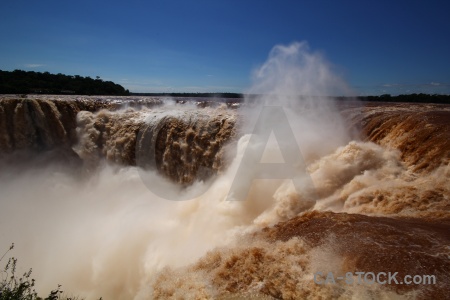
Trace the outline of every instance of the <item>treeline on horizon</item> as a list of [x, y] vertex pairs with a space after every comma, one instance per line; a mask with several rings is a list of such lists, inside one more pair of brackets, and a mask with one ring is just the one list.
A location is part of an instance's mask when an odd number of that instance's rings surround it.
[[122, 86], [111, 81], [104, 81], [97, 76], [96, 79], [89, 77], [85, 77], [78, 75], [65, 75], [60, 73], [51, 75], [48, 71], [43, 73], [39, 72], [18, 70], [10, 71], [4, 71], [0, 70], [0, 94], [63, 94], [86, 95], [129, 95], [129, 91], [124, 89]]
[[412, 94], [404, 94], [393, 96], [389, 94], [385, 94], [377, 96], [361, 96], [356, 99], [363, 101], [387, 102], [400, 102], [423, 103], [427, 103], [446, 104], [450, 104], [450, 95], [434, 94], [414, 93]]
[[[79, 75], [50, 74], [49, 72], [39, 72], [18, 70], [10, 71], [4, 71], [0, 70], [0, 94], [62, 94], [85, 95], [110, 95], [125, 96], [129, 95], [138, 96], [175, 97], [208, 98], [227, 98], [237, 102], [241, 102], [243, 98], [257, 99], [259, 95], [252, 95], [237, 93], [165, 93], [134, 93], [130, 92], [120, 85], [110, 81], [104, 81], [98, 76], [94, 79], [90, 77], [83, 77]], [[393, 96], [389, 94], [374, 96], [362, 96], [356, 97], [356, 99], [363, 101], [386, 102], [436, 103], [445, 104], [450, 104], [450, 95], [414, 93], [416, 94], [403, 94]], [[354, 100], [355, 97], [337, 97], [338, 100]]]
[[[389, 94], [385, 94], [377, 96], [342, 97], [330, 97], [338, 100], [347, 101], [355, 100], [356, 99], [362, 101], [387, 102], [400, 102], [425, 103], [450, 104], [450, 95], [414, 93], [415, 94], [404, 94], [393, 96]], [[130, 95], [137, 96], [171, 97], [179, 97], [202, 98], [223, 98], [240, 99], [233, 101], [239, 102], [247, 96], [250, 100], [257, 100], [260, 95], [233, 93], [130, 93]], [[303, 96], [299, 96], [300, 100]]]

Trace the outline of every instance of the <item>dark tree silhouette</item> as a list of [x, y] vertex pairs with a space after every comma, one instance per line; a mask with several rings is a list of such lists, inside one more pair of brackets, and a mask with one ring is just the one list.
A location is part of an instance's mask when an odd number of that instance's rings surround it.
[[83, 77], [79, 75], [65, 75], [60, 73], [51, 75], [48, 71], [43, 73], [30, 71], [28, 72], [21, 70], [15, 70], [11, 72], [0, 70], [0, 94], [27, 94], [31, 93], [44, 94], [67, 94], [90, 95], [129, 95], [129, 91], [124, 89], [121, 85], [108, 81], [102, 81], [98, 75], [95, 80], [89, 77]]

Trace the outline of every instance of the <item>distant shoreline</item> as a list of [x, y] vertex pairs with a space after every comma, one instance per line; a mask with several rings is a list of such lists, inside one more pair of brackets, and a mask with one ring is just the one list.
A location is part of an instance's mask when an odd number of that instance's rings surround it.
[[[330, 97], [338, 100], [347, 101], [354, 100], [376, 102], [400, 102], [425, 103], [450, 104], [450, 95], [428, 94], [419, 93], [421, 94], [405, 94], [393, 96], [388, 94], [376, 96], [366, 96], [348, 97], [342, 96], [334, 97]], [[244, 98], [255, 99], [262, 95], [233, 93], [134, 93], [130, 92], [130, 96], [176, 97], [197, 98], [209, 98], [236, 99], [235, 102], [241, 102]], [[303, 96], [299, 96], [300, 99]]]
[[[0, 70], [0, 94], [17, 95], [21, 97], [34, 94], [39, 95], [45, 94], [50, 95], [67, 95], [118, 96], [143, 96], [158, 97], [199, 98], [232, 99], [233, 102], [240, 102], [244, 99], [256, 100], [261, 95], [225, 92], [193, 93], [192, 92], [186, 93], [181, 92], [171, 93], [141, 93], [131, 92], [122, 86], [111, 81], [104, 81], [98, 76], [94, 79], [90, 77], [84, 77], [77, 75], [51, 74], [47, 72], [42, 73], [38, 72], [18, 70], [11, 71], [4, 71]], [[363, 96], [349, 97], [345, 96], [331, 97], [332, 98], [345, 101], [354, 100], [377, 102], [400, 102], [423, 103], [450, 104], [450, 95], [430, 94], [419, 93], [419, 94], [392, 95], [388, 94], [373, 96]], [[301, 99], [304, 96], [292, 96], [293, 100], [295, 98]]]
[[[244, 99], [250, 99], [250, 101], [257, 101], [261, 95], [232, 93], [131, 93], [124, 95], [106, 95], [96, 94], [52, 93], [0, 93], [0, 101], [2, 95], [7, 95], [10, 97], [15, 95], [19, 98], [27, 98], [28, 96], [51, 95], [82, 96], [120, 96], [131, 97], [135, 96], [140, 97], [157, 97], [180, 98], [186, 98], [186, 100], [197, 98], [202, 98], [212, 100], [216, 99], [217, 101], [231, 103], [240, 103], [244, 101]], [[444, 104], [450, 104], [450, 95], [426, 94], [409, 94], [393, 96], [389, 95], [371, 96], [366, 96], [346, 97], [342, 96], [334, 97], [330, 96], [326, 98], [334, 99], [340, 102], [348, 102], [356, 100], [365, 102], [388, 103], [421, 103]], [[299, 100], [301, 101], [302, 96], [298, 96]], [[316, 97], [322, 99], [325, 97]]]

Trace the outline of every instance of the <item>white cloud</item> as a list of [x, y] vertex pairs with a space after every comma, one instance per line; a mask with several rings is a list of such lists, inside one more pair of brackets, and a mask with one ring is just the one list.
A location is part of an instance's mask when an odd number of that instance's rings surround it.
[[162, 85], [164, 84], [156, 85], [143, 84], [135, 83], [130, 83], [132, 82], [127, 83], [123, 82], [122, 84], [125, 88], [130, 90], [130, 92], [153, 93], [184, 93], [182, 92], [191, 93], [189, 92], [196, 93], [223, 92], [239, 92], [242, 88], [230, 86], [180, 86]]
[[25, 64], [24, 66], [27, 68], [38, 68], [46, 65], [42, 64]]
[[399, 86], [399, 84], [393, 83], [390, 84], [391, 83], [380, 85], [383, 87], [392, 87]]

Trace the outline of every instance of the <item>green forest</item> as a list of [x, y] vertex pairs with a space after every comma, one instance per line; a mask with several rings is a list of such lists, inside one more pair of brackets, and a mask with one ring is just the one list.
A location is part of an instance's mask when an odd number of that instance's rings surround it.
[[[330, 97], [342, 101], [352, 101], [356, 99], [361, 101], [384, 102], [400, 102], [425, 103], [450, 104], [450, 95], [414, 93], [412, 94], [403, 94], [394, 96], [387, 94], [376, 96], [343, 97]], [[248, 100], [256, 100], [263, 95], [249, 94], [246, 95], [237, 93], [131, 93], [131, 95], [142, 96], [173, 97], [214, 98], [229, 98], [234, 99], [233, 102], [242, 102], [246, 96]]]
[[0, 94], [65, 94], [88, 95], [129, 95], [129, 91], [120, 85], [110, 81], [104, 81], [97, 76], [96, 79], [89, 77], [84, 77], [77, 75], [51, 74], [48, 72], [40, 73], [40, 72], [17, 70], [11, 71], [4, 71], [0, 70]]
[[404, 94], [393, 96], [389, 94], [385, 94], [378, 96], [370, 96], [360, 97], [357, 99], [364, 101], [390, 102], [400, 102], [423, 103], [427, 103], [446, 104], [450, 104], [450, 95], [434, 94], [427, 94], [421, 93], [417, 94], [415, 93], [413, 94]]
[[[77, 75], [51, 74], [48, 72], [39, 72], [18, 70], [10, 71], [4, 71], [0, 70], [0, 94], [62, 94], [85, 95], [124, 95], [147, 96], [192, 97], [223, 98], [232, 98], [237, 102], [241, 102], [246, 97], [250, 99], [257, 99], [259, 95], [246, 95], [238, 93], [131, 93], [122, 86], [111, 81], [104, 81], [98, 76], [94, 79], [90, 77], [84, 77]], [[419, 93], [421, 94], [391, 95], [387, 94], [376, 96], [361, 96], [356, 99], [363, 101], [392, 102], [432, 103], [450, 104], [450, 95], [432, 94], [434, 95]], [[354, 100], [355, 98], [351, 97], [338, 97], [337, 100]]]

